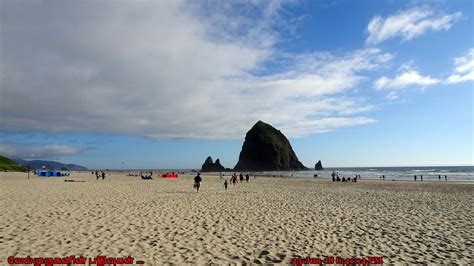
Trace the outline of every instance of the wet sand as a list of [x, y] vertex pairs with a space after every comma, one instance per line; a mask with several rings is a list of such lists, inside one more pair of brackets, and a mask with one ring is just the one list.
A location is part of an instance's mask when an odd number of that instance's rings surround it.
[[[182, 175], [177, 179], [142, 180], [138, 177], [127, 177], [125, 173], [114, 173], [99, 181], [89, 173], [73, 173], [67, 178], [46, 178], [32, 177], [28, 180], [25, 173], [0, 173], [0, 256], [1, 264], [7, 264], [7, 257], [58, 257], [73, 256], [95, 257], [99, 255], [110, 257], [124, 257], [131, 256], [147, 265], [191, 263], [195, 264], [216, 263], [291, 264], [292, 258], [303, 257], [324, 258], [328, 257], [355, 258], [382, 257], [384, 263], [429, 263], [444, 264], [451, 263], [474, 264], [474, 248], [473, 205], [474, 185], [445, 182], [424, 182], [363, 180], [356, 183], [334, 183], [327, 179], [251, 177], [250, 182], [236, 185], [229, 184], [229, 190], [224, 192], [223, 181], [217, 176], [203, 175], [202, 189], [198, 194], [192, 189], [193, 175]], [[64, 179], [71, 179], [84, 182], [64, 182]]]

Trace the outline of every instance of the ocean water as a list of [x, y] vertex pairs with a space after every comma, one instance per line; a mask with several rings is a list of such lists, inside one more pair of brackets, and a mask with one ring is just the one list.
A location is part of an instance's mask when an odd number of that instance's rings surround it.
[[331, 175], [333, 171], [338, 173], [340, 177], [354, 177], [356, 174], [361, 176], [362, 179], [380, 179], [381, 176], [385, 175], [385, 180], [414, 180], [414, 175], [417, 175], [417, 180], [420, 181], [420, 175], [423, 175], [423, 181], [438, 181], [438, 176], [441, 175], [441, 180], [444, 181], [444, 176], [446, 175], [449, 181], [457, 181], [474, 182], [474, 166], [448, 166], [444, 167], [440, 166], [434, 167], [369, 167], [365, 168], [361, 167], [355, 168], [326, 168], [322, 171], [282, 171], [260, 172], [261, 175], [280, 176], [311, 177], [312, 179], [314, 174], [318, 174], [318, 178], [332, 178]]

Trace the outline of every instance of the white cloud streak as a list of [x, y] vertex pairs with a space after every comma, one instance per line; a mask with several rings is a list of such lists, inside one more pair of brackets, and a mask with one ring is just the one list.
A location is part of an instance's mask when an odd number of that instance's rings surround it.
[[453, 72], [448, 78], [446, 81], [448, 83], [458, 83], [468, 81], [473, 81], [474, 79], [474, 48], [471, 48], [466, 54], [465, 56], [456, 58], [454, 60], [455, 68], [454, 66]]
[[[433, 78], [429, 76], [424, 76], [420, 75], [417, 71], [413, 70], [408, 71], [400, 74], [393, 78], [391, 78], [384, 76], [378, 79], [374, 82], [374, 86], [377, 90], [388, 89], [403, 89], [407, 87], [413, 86], [420, 87], [425, 87], [437, 84], [441, 81], [440, 80]], [[392, 98], [396, 94], [391, 94]]]
[[[352, 90], [365, 80], [364, 72], [377, 70], [393, 56], [378, 49], [363, 49], [340, 55], [321, 53], [281, 55], [275, 47], [280, 37], [272, 28], [284, 22], [281, 13], [283, 5], [280, 1], [249, 2], [242, 6], [227, 2], [219, 4], [208, 14], [202, 12], [204, 8], [180, 1], [155, 1], [121, 2], [111, 1], [89, 2], [31, 2], [3, 1], [0, 54], [0, 132], [45, 132], [49, 133], [82, 132], [123, 134], [155, 139], [202, 139], [241, 138], [254, 122], [262, 120], [287, 130], [290, 136], [302, 136], [339, 128], [367, 124], [375, 121], [358, 114], [373, 110], [373, 106], [360, 99], [344, 96], [345, 92]], [[268, 65], [277, 64], [276, 70], [270, 71]], [[234, 13], [237, 7], [246, 11]]]
[[367, 31], [369, 35], [366, 41], [366, 44], [371, 45], [375, 45], [392, 38], [400, 37], [404, 40], [410, 40], [421, 35], [430, 30], [434, 31], [449, 30], [455, 22], [459, 20], [462, 16], [462, 12], [458, 12], [449, 14], [438, 13], [426, 7], [418, 7], [398, 12], [397, 14], [384, 18], [380, 16], [374, 16], [367, 26]]
[[27, 144], [8, 142], [0, 142], [0, 154], [11, 158], [32, 159], [45, 159], [57, 157], [68, 156], [79, 154], [85, 150], [82, 148], [74, 147], [66, 145], [37, 145]]

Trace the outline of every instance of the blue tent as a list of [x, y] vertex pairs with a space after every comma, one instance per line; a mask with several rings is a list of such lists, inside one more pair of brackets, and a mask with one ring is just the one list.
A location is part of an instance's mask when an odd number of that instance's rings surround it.
[[67, 173], [62, 173], [61, 171], [43, 170], [38, 170], [37, 172], [37, 176], [46, 177], [55, 177], [68, 176], [71, 174]]

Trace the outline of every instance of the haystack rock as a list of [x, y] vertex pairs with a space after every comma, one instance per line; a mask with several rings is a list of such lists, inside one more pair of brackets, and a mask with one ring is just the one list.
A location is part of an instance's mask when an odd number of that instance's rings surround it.
[[320, 160], [315, 164], [315, 170], [317, 171], [324, 170], [322, 164]]
[[220, 164], [220, 160], [218, 158], [214, 163], [211, 156], [208, 156], [204, 163], [203, 164], [201, 170], [201, 172], [216, 172], [225, 171], [225, 167], [224, 167]]
[[307, 170], [307, 168], [299, 161], [288, 140], [281, 132], [270, 125], [259, 120], [247, 133], [240, 154], [238, 163], [234, 168], [235, 171], [278, 171], [301, 170]]

